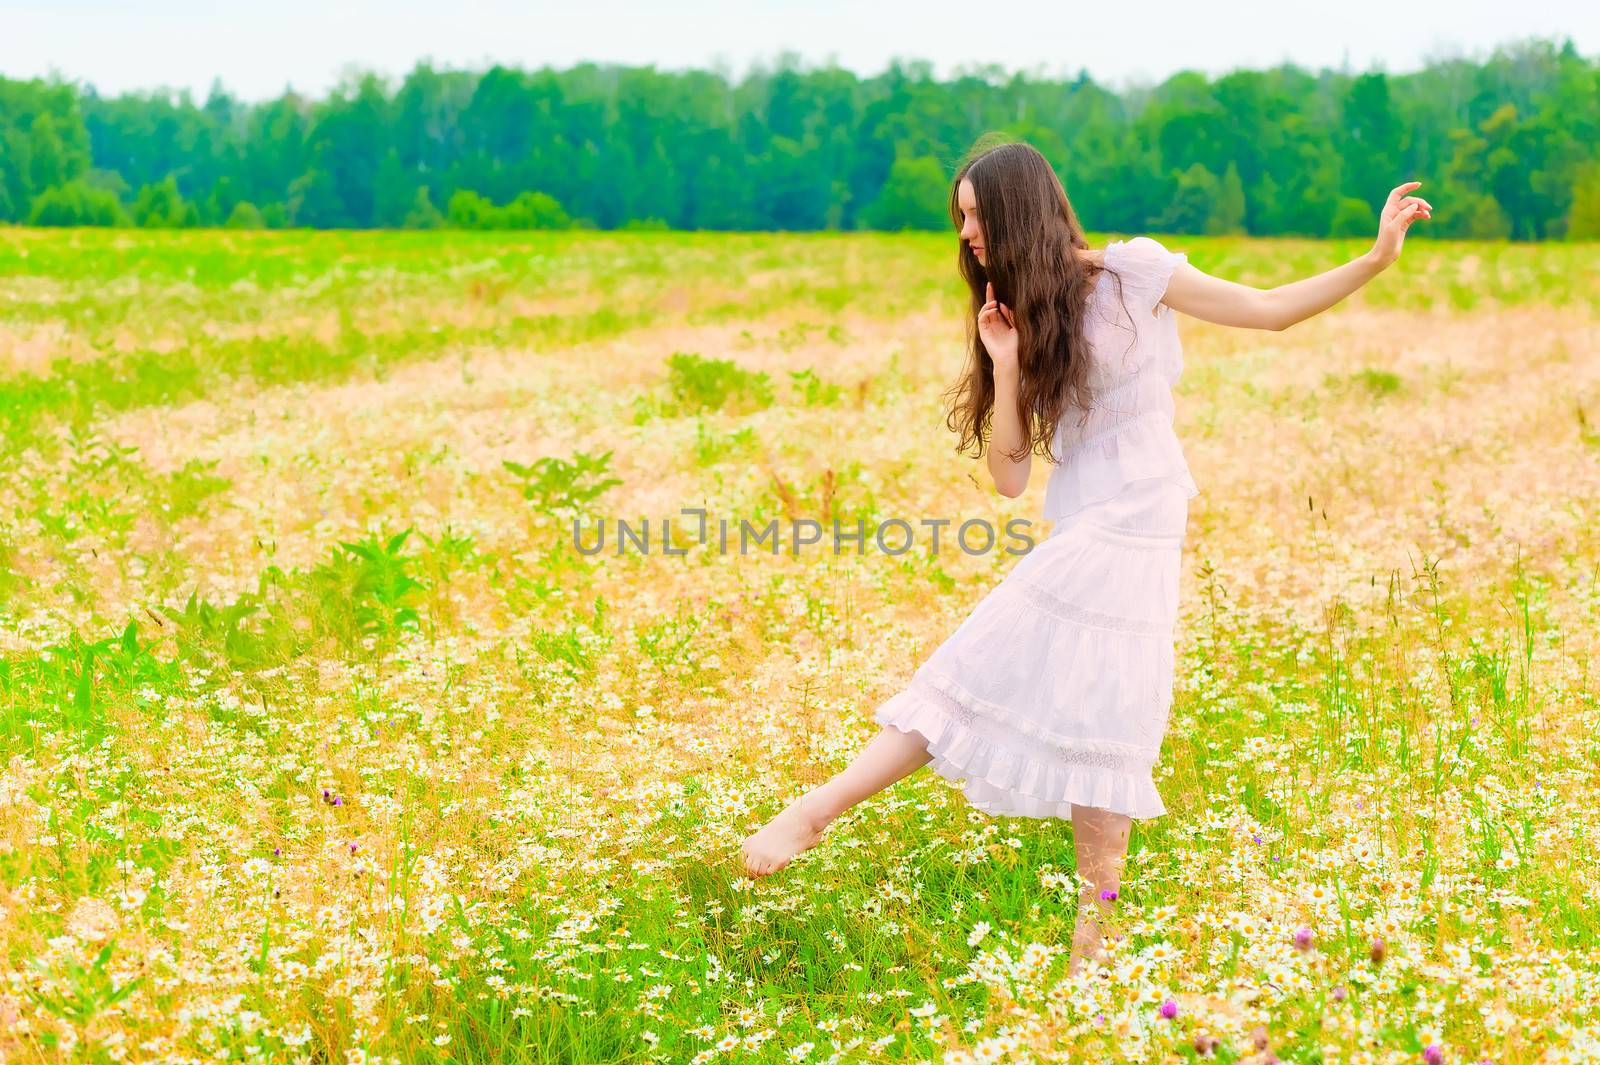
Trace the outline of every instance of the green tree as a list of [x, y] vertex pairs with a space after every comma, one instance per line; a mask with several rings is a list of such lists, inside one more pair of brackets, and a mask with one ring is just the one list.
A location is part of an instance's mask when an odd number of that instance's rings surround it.
[[1570, 240], [1600, 240], [1600, 163], [1590, 162], [1578, 169], [1573, 185], [1570, 210], [1565, 232], [1566, 238]]
[[863, 220], [872, 228], [888, 230], [938, 230], [953, 227], [948, 205], [949, 179], [936, 159], [925, 157], [897, 159], [891, 167], [886, 181], [877, 199], [863, 214]]
[[752, 176], [756, 210], [765, 220], [764, 228], [779, 230], [811, 230], [821, 228], [826, 218], [832, 190], [832, 181], [814, 165], [801, 142], [785, 137], [770, 137], [770, 147], [763, 157], [755, 162]]
[[446, 214], [450, 225], [456, 228], [469, 229], [484, 229], [493, 228], [494, 205], [473, 190], [459, 189], [453, 193], [447, 204]]
[[1479, 240], [1502, 240], [1514, 237], [1514, 227], [1510, 216], [1493, 195], [1485, 192], [1463, 191], [1452, 203], [1449, 213], [1452, 220], [1459, 220], [1450, 230], [1451, 235]]
[[402, 226], [411, 211], [415, 206], [417, 183], [415, 174], [403, 165], [396, 151], [390, 149], [378, 166], [375, 179], [374, 222], [377, 226], [392, 227]]
[[199, 214], [200, 224], [204, 226], [213, 226], [225, 224], [232, 214], [236, 205], [243, 201], [238, 178], [232, 175], [225, 174], [218, 178], [209, 192], [196, 205]]
[[1241, 178], [1236, 164], [1230, 161], [1218, 187], [1217, 196], [1204, 229], [1206, 234], [1241, 234], [1245, 232], [1246, 202]]
[[554, 198], [542, 192], [524, 190], [508, 205], [498, 206], [476, 192], [463, 189], [453, 193], [447, 207], [447, 216], [451, 226], [467, 229], [547, 229], [568, 228], [572, 223], [566, 212]]
[[289, 184], [286, 207], [288, 217], [293, 225], [319, 228], [350, 228], [353, 222], [340, 197], [333, 178], [328, 171], [315, 166]]
[[444, 215], [433, 205], [428, 187], [424, 185], [416, 189], [412, 205], [404, 220], [404, 227], [410, 229], [430, 229], [442, 227], [445, 223]]
[[571, 227], [571, 220], [560, 204], [551, 196], [542, 192], [530, 190], [521, 193], [502, 210], [505, 228], [526, 229], [558, 229]]
[[1179, 233], [1204, 233], [1221, 196], [1221, 182], [1203, 163], [1196, 162], [1176, 177], [1176, 189], [1162, 211], [1156, 217], [1152, 227], [1162, 232]]
[[78, 175], [73, 173], [66, 146], [57, 131], [57, 122], [53, 115], [46, 113], [39, 116], [33, 121], [29, 137], [30, 182], [36, 189], [62, 185]]
[[132, 210], [133, 219], [136, 225], [146, 228], [173, 228], [192, 227], [200, 224], [197, 209], [180, 195], [174, 176], [169, 175], [160, 182], [144, 186], [139, 193]]
[[1330, 225], [1329, 236], [1338, 237], [1370, 236], [1376, 238], [1378, 227], [1377, 215], [1372, 206], [1362, 199], [1351, 197], [1342, 197], [1338, 202]]
[[364, 228], [377, 224], [379, 170], [385, 157], [390, 105], [382, 79], [371, 73], [360, 76], [353, 85], [345, 84], [336, 89], [332, 97], [319, 108], [319, 116], [310, 134], [314, 160], [307, 198], [300, 207], [316, 225], [329, 224], [341, 227]]
[[65, 186], [76, 179], [88, 177], [91, 169], [90, 141], [85, 127], [77, 88], [71, 84], [39, 81], [11, 81], [0, 77], [0, 220], [20, 220], [29, 214], [34, 197], [50, 188]]
[[265, 222], [261, 212], [256, 206], [248, 201], [240, 201], [234, 206], [225, 223], [227, 229], [241, 229], [250, 230], [266, 228]]
[[[1343, 94], [1338, 142], [1344, 186], [1364, 202], [1383, 196], [1403, 179], [1396, 176], [1403, 146], [1403, 129], [1391, 99], [1390, 84], [1387, 74], [1376, 72], [1357, 76]], [[1341, 196], [1336, 206], [1331, 231], [1355, 219]]]
[[118, 226], [128, 224], [128, 217], [113, 193], [90, 185], [81, 178], [44, 191], [34, 198], [28, 218], [29, 224], [40, 226]]

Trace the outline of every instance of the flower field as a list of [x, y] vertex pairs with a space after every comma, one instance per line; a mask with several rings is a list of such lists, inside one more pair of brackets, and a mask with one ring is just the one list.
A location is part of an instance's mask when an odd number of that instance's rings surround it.
[[[1190, 503], [1174, 713], [1156, 780], [1170, 814], [1136, 826], [1107, 965], [1066, 977], [1075, 890], [1069, 825], [984, 816], [926, 770], [836, 821], [821, 845], [759, 884], [739, 875], [738, 842], [792, 797], [843, 767], [870, 736], [869, 718], [1018, 558], [1004, 551], [882, 550], [870, 531], [882, 521], [1038, 521], [1046, 463], [1023, 498], [1005, 499], [944, 425], [942, 394], [962, 369], [964, 303], [953, 236], [838, 234], [212, 232], [0, 229], [0, 1060], [213, 1062], [1497, 1062], [1600, 1061], [1600, 298], [1600, 248], [1412, 240], [1400, 262], [1339, 306], [1281, 333], [1233, 330], [1186, 318], [1177, 425], [1202, 495]], [[1356, 242], [1161, 237], [1205, 271], [1265, 288], [1327, 269], [1365, 250]], [[716, 522], [816, 522], [827, 534], [801, 549], [720, 549]], [[590, 550], [599, 518], [649, 524], [650, 550]], [[831, 522], [869, 535], [834, 550]]]

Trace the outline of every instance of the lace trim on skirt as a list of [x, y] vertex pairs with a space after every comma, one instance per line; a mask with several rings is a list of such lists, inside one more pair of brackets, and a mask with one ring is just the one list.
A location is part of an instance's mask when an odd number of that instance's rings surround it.
[[921, 676], [880, 706], [873, 716], [878, 723], [906, 732], [917, 731], [927, 739], [933, 771], [960, 785], [970, 805], [992, 815], [1070, 820], [1077, 806], [1109, 810], [1140, 819], [1162, 816], [1166, 810], [1153, 780], [1151, 757], [1126, 745], [1100, 741], [1044, 744], [1000, 737], [1007, 729]]
[[[1122, 773], [1149, 775], [1157, 754], [1106, 741], [1066, 741], [1035, 728], [1026, 731], [1029, 740], [1035, 747], [1035, 754], [1063, 763], [1090, 766]], [[985, 723], [1005, 727], [1009, 722], [1000, 718], [1015, 718], [1011, 713], [999, 707], [1000, 715], [991, 712], [989, 705], [975, 706], [959, 698], [925, 675], [913, 675], [908, 689], [930, 700], [967, 730]], [[963, 691], [978, 704], [985, 702]]]

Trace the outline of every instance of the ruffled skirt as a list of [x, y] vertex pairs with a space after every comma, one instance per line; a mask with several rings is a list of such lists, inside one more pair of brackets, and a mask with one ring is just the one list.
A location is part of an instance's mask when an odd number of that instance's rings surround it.
[[970, 805], [989, 814], [1070, 820], [1074, 803], [1147, 819], [1166, 813], [1152, 777], [1173, 702], [1174, 634], [1189, 490], [1172, 479], [1151, 479], [1129, 483], [1114, 497], [1086, 507], [1058, 521], [916, 671], [908, 687], [878, 706], [873, 720], [926, 738], [935, 772], [961, 783]]

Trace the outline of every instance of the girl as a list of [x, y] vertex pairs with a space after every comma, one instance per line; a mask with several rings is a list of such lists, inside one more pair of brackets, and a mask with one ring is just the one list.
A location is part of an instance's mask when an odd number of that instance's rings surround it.
[[1264, 290], [1209, 276], [1149, 236], [1115, 241], [1101, 252], [1090, 249], [1060, 182], [1044, 156], [1023, 142], [969, 152], [953, 183], [949, 207], [960, 240], [958, 267], [971, 292], [967, 368], [948, 421], [961, 436], [958, 452], [982, 443], [992, 410], [992, 443], [986, 462], [998, 491], [1013, 498], [1027, 489], [1033, 453], [1042, 449], [1052, 463], [1043, 503], [1051, 534], [1021, 560], [916, 672], [905, 690], [885, 701], [872, 716], [883, 728], [846, 769], [795, 801], [742, 844], [744, 869], [752, 877], [771, 874], [816, 842], [839, 814], [926, 764], [960, 782], [970, 805], [990, 814], [1071, 820], [1081, 888], [1071, 962], [1074, 973], [1101, 951], [1100, 917], [1116, 898], [1132, 820], [1157, 817], [1166, 811], [1151, 777], [1170, 715], [1181, 553], [1189, 502], [1198, 492], [1173, 429], [1172, 387], [1182, 368], [1174, 310], [1223, 325], [1280, 331], [1333, 305], [1397, 260], [1409, 224], [1432, 213], [1409, 181], [1388, 194], [1374, 247], [1361, 257], [1311, 278]]

